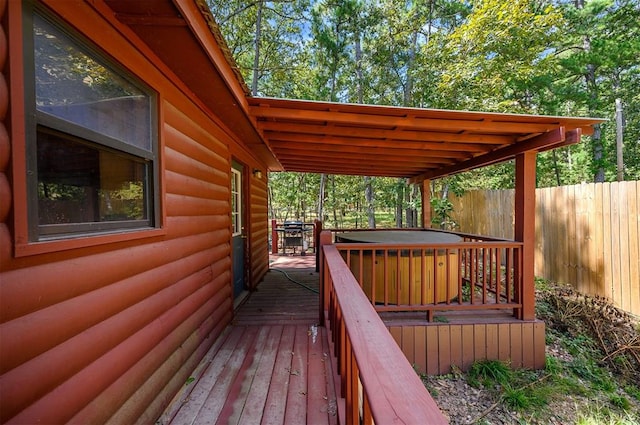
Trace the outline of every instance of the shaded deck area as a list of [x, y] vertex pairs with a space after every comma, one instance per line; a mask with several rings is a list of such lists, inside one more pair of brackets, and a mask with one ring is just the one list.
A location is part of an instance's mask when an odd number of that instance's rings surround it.
[[325, 328], [317, 326], [319, 314], [318, 283], [314, 256], [283, 257], [272, 257], [271, 268], [260, 285], [237, 310], [233, 323], [205, 357], [188, 393], [165, 414], [163, 423], [185, 424], [337, 424], [337, 406], [334, 380]]

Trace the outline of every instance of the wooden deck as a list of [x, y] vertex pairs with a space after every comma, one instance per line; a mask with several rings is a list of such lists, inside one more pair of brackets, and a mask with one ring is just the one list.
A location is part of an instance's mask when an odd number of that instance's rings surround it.
[[334, 380], [325, 329], [317, 325], [319, 315], [318, 296], [318, 275], [315, 271], [314, 256], [298, 257], [274, 257], [270, 270], [258, 288], [238, 309], [232, 325], [206, 355], [188, 389], [162, 417], [159, 424], [337, 424], [337, 405]]

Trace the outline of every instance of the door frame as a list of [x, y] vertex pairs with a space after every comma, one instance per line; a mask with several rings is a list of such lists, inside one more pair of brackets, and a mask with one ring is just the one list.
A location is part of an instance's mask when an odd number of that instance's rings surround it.
[[[239, 192], [240, 208], [239, 214], [240, 222], [240, 232], [238, 233], [234, 227], [234, 222], [232, 216], [234, 214], [232, 198], [230, 201], [231, 254], [232, 265], [231, 270], [231, 276], [232, 292], [234, 300], [245, 291], [250, 290], [250, 272], [249, 255], [248, 251], [249, 247], [249, 216], [248, 212], [249, 208], [249, 189], [248, 166], [235, 158], [232, 158], [230, 170], [230, 195], [233, 196], [232, 190], [233, 186], [234, 173], [240, 177], [240, 194]], [[242, 261], [243, 277], [242, 275], [243, 289], [240, 293], [235, 294], [235, 285], [236, 281], [235, 270], [236, 260]], [[242, 259], [236, 259], [234, 251], [234, 238], [240, 237], [242, 241]]]

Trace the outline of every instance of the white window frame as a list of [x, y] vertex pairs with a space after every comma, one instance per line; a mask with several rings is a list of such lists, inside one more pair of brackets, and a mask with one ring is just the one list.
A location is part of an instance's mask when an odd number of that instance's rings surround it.
[[242, 221], [242, 172], [232, 167], [231, 172], [231, 212], [232, 234], [233, 237], [242, 235], [243, 222]]

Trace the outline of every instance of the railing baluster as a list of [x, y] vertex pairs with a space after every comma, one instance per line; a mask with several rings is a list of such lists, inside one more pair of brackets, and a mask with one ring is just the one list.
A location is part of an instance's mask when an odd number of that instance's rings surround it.
[[477, 266], [478, 256], [477, 248], [472, 248], [470, 256], [471, 257], [470, 266], [470, 278], [469, 282], [470, 290], [470, 303], [472, 306], [475, 302], [474, 294], [477, 281], [477, 274], [476, 270]]
[[396, 295], [395, 302], [396, 300], [396, 305], [400, 305], [401, 293], [401, 284], [400, 279], [401, 261], [400, 252], [398, 249], [395, 251], [396, 259], [396, 271], [394, 279], [394, 281], [396, 289]]
[[505, 258], [506, 256], [505, 275], [505, 292], [506, 302], [508, 303], [512, 302], [511, 296], [512, 274], [513, 270], [512, 269], [512, 257], [513, 253], [512, 248], [506, 248], [506, 253]]
[[487, 304], [487, 271], [488, 273], [487, 266], [487, 249], [483, 247], [482, 252], [482, 302], [483, 304]]
[[362, 421], [363, 425], [373, 425], [374, 423], [371, 410], [371, 407], [369, 403], [369, 398], [365, 395], [363, 401], [363, 419]]
[[359, 372], [355, 356], [351, 349], [350, 358], [350, 367], [351, 371], [349, 377], [351, 391], [350, 395], [352, 400], [351, 405], [352, 411], [351, 409], [350, 416], [348, 413], [347, 417], [351, 419], [348, 423], [356, 424], [360, 422], [360, 408], [361, 404], [360, 397]]
[[[344, 321], [342, 319], [341, 314], [339, 314], [339, 324], [340, 348], [338, 360], [338, 366], [341, 376], [347, 376], [347, 360], [348, 362], [346, 342], [347, 340], [345, 325]], [[346, 382], [343, 379], [341, 386], [341, 393], [345, 398], [347, 394]]]
[[450, 281], [450, 253], [448, 248], [447, 247], [444, 251], [445, 259], [445, 276], [446, 298], [446, 304], [451, 304]]
[[421, 304], [424, 305], [428, 304], [426, 300], [427, 300], [427, 296], [426, 273], [426, 250], [421, 248], [420, 266], [421, 264], [421, 286], [420, 290], [421, 298]]
[[384, 279], [384, 306], [388, 306], [389, 304], [389, 289], [388, 266], [388, 250], [386, 249], [385, 248], [384, 253], [383, 273]]
[[344, 379], [345, 390], [344, 394], [346, 405], [346, 412], [347, 422], [355, 424], [359, 422], [358, 420], [354, 420], [354, 413], [357, 412], [357, 404], [354, 399], [354, 388], [353, 381], [355, 373], [353, 366], [354, 361], [353, 354], [351, 347], [351, 341], [347, 338], [346, 343], [345, 357], [346, 363]]
[[414, 277], [413, 250], [409, 248], [408, 253], [408, 262], [409, 260], [408, 269], [408, 304], [412, 306], [415, 300], [413, 300], [414, 282]]
[[495, 266], [495, 290], [496, 304], [500, 304], [502, 295], [502, 274], [500, 261], [501, 255], [501, 248], [494, 248]]
[[364, 288], [364, 282], [363, 273], [364, 267], [363, 263], [364, 261], [363, 250], [361, 249], [357, 251], [359, 260], [358, 263], [358, 269], [359, 273], [358, 280], [359, 283], [361, 288]]
[[437, 249], [434, 248], [432, 251], [433, 255], [432, 266], [433, 266], [432, 271], [433, 281], [432, 279], [433, 287], [433, 298], [432, 303], [437, 305], [438, 301], [438, 297], [439, 293], [438, 288], [438, 283], [439, 283], [437, 278], [438, 264], [438, 258]]
[[[521, 298], [519, 267], [520, 243], [505, 241], [480, 241], [470, 239], [466, 242], [431, 244], [375, 244], [375, 248], [369, 244], [345, 243], [336, 245], [343, 258], [348, 261], [353, 274], [376, 311], [426, 311], [428, 318], [433, 316], [433, 312], [438, 310], [493, 309], [517, 309], [521, 307]], [[330, 298], [326, 293], [324, 299]]]
[[371, 299], [372, 305], [376, 306], [377, 298], [376, 272], [377, 256], [377, 251], [372, 249], [371, 254], [371, 267], [370, 271], [371, 275]]

